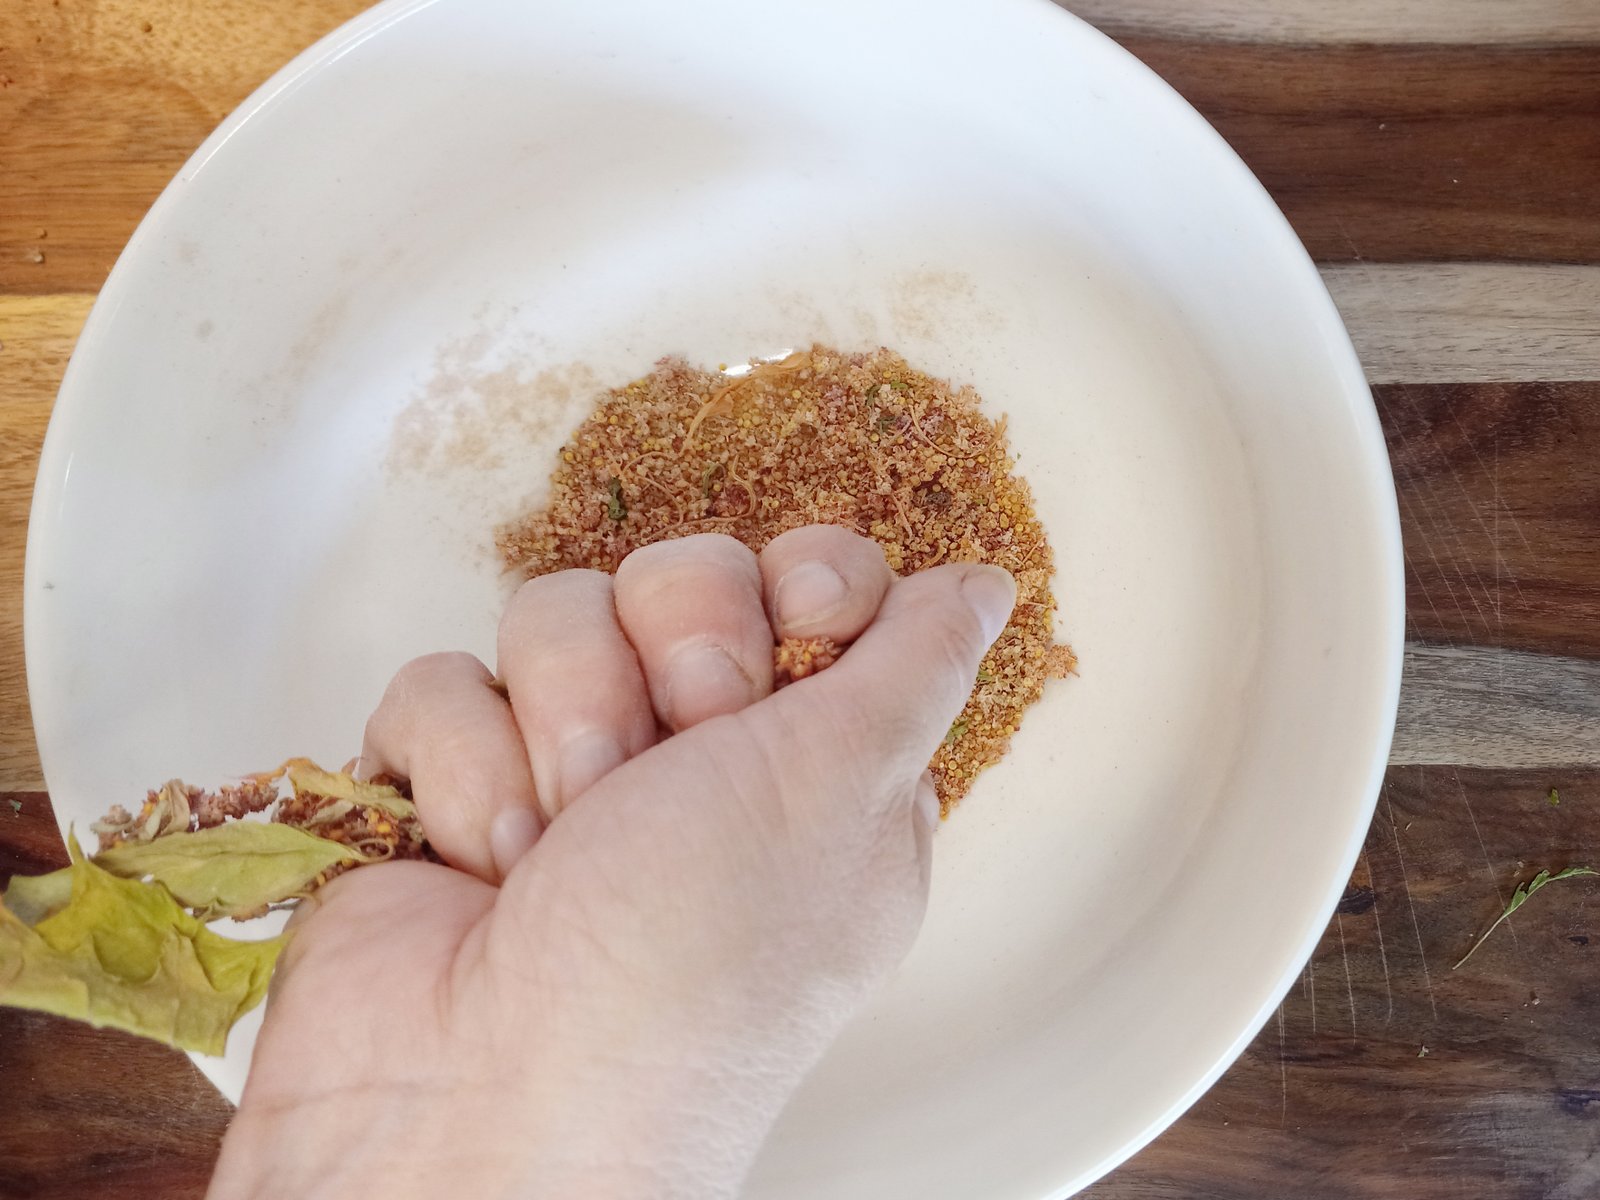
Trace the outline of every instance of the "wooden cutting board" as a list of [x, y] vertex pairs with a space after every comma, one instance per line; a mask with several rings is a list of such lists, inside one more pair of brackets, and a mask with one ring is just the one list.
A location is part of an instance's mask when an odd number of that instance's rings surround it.
[[[1344, 0], [1067, 0], [1163, 75], [1221, 130], [1276, 198], [1324, 270], [1372, 379], [1396, 474], [1406, 543], [1410, 649], [1392, 766], [1354, 878], [1303, 977], [1245, 1056], [1169, 1133], [1086, 1193], [1097, 1200], [1167, 1197], [1451, 1200], [1482, 1197], [1575, 1200], [1600, 1193], [1600, 887], [1580, 879], [1538, 895], [1459, 972], [1450, 966], [1534, 871], [1600, 859], [1600, 6], [1560, 0]], [[66, 359], [95, 293], [144, 210], [204, 136], [278, 66], [364, 6], [361, 0], [8, 0], [0, 6], [0, 877], [64, 862], [28, 725], [20, 629], [22, 549], [37, 452]], [[123, 1036], [7, 1010], [0, 1013], [0, 1197], [171, 1199], [201, 1195], [230, 1109], [181, 1055]]]

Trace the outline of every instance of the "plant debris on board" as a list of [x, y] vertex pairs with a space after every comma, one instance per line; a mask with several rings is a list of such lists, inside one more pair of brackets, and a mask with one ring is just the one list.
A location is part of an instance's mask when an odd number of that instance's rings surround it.
[[1587, 867], [1572, 866], [1552, 875], [1548, 869], [1539, 871], [1530, 882], [1516, 888], [1511, 899], [1497, 918], [1479, 937], [1451, 970], [1458, 969], [1466, 963], [1496, 929], [1525, 903], [1531, 896], [1549, 883], [1577, 877], [1600, 875], [1600, 871]]
[[70, 866], [41, 876], [13, 878], [0, 900], [0, 1004], [43, 1011], [145, 1036], [182, 1049], [220, 1055], [234, 1022], [261, 1002], [286, 935], [251, 941], [228, 938], [206, 927], [215, 918], [249, 919], [296, 901], [348, 869], [394, 859], [434, 859], [409, 796], [391, 780], [359, 781], [346, 772], [327, 772], [308, 759], [291, 759], [276, 769], [211, 793], [175, 780], [149, 793], [136, 814], [118, 805], [92, 827], [100, 840], [97, 854], [85, 856], [75, 836], [69, 835]]

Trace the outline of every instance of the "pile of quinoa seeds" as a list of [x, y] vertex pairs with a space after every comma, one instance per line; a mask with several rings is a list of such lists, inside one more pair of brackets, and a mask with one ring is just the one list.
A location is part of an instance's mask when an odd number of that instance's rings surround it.
[[[1018, 602], [1010, 623], [983, 661], [974, 691], [930, 764], [945, 816], [984, 768], [1001, 758], [1027, 707], [1040, 697], [1047, 680], [1073, 673], [1076, 661], [1069, 647], [1053, 641], [1052, 551], [1006, 442], [1005, 422], [987, 419], [975, 392], [923, 375], [890, 350], [850, 355], [817, 345], [736, 374], [698, 370], [679, 358], [663, 359], [651, 374], [603, 395], [560, 452], [546, 506], [499, 530], [498, 546], [508, 568], [529, 577], [570, 568], [613, 570], [630, 551], [656, 541], [701, 532], [727, 533], [757, 550], [784, 531], [814, 523], [838, 524], [881, 542], [890, 566], [903, 575], [952, 560], [991, 563], [1008, 569], [1018, 581]], [[833, 648], [788, 648], [779, 656], [811, 664], [794, 678], [832, 661]]]

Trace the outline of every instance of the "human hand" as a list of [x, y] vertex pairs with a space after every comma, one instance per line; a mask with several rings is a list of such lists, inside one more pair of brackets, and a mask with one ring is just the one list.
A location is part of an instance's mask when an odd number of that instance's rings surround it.
[[[401, 669], [369, 723], [361, 769], [409, 777], [423, 825], [448, 866], [408, 862], [351, 872], [322, 889], [300, 917], [278, 971], [248, 1083], [211, 1187], [211, 1199], [356, 1195], [568, 1198], [732, 1196], [779, 1109], [864, 997], [906, 953], [923, 916], [937, 803], [924, 768], [971, 690], [981, 656], [1008, 620], [1015, 588], [1000, 569], [956, 563], [897, 580], [876, 544], [835, 527], [806, 527], [777, 538], [758, 557], [730, 538], [706, 534], [650, 546], [626, 558], [616, 576], [572, 570], [524, 583], [503, 616], [496, 650], [508, 700], [468, 655], [431, 655]], [[772, 693], [772, 649], [777, 636], [826, 636], [851, 647], [830, 670]]]

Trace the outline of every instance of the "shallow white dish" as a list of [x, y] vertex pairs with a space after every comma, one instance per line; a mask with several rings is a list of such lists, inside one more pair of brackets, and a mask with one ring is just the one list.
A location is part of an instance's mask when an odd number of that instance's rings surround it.
[[[1161, 82], [1108, 40], [1040, 0], [822, 0], [804, 6], [701, 0], [689, 10], [632, 0], [390, 0], [309, 50], [259, 91], [196, 153], [131, 240], [95, 307], [64, 382], [39, 472], [25, 581], [28, 676], [46, 776], [61, 821], [84, 822], [173, 774], [212, 783], [299, 753], [344, 760], [391, 671], [414, 653], [459, 646], [489, 657], [503, 587], [488, 543], [493, 525], [537, 496], [555, 446], [600, 385], [630, 379], [667, 351], [715, 364], [805, 344], [891, 345], [931, 371], [973, 383], [1010, 424], [1058, 551], [1064, 627], [1083, 663], [1028, 719], [1013, 752], [939, 834], [933, 911], [912, 960], [805, 1087], [762, 1156], [748, 1194], [761, 1200], [1039, 1200], [1076, 1190], [1150, 1140], [1216, 1078], [1268, 1017], [1326, 923], [1370, 818], [1396, 704], [1402, 615], [1398, 527], [1384, 447], [1357, 361], [1312, 265], [1260, 187], [1216, 135]], [[252, 1024], [206, 1072], [236, 1097], [248, 1062]]]

